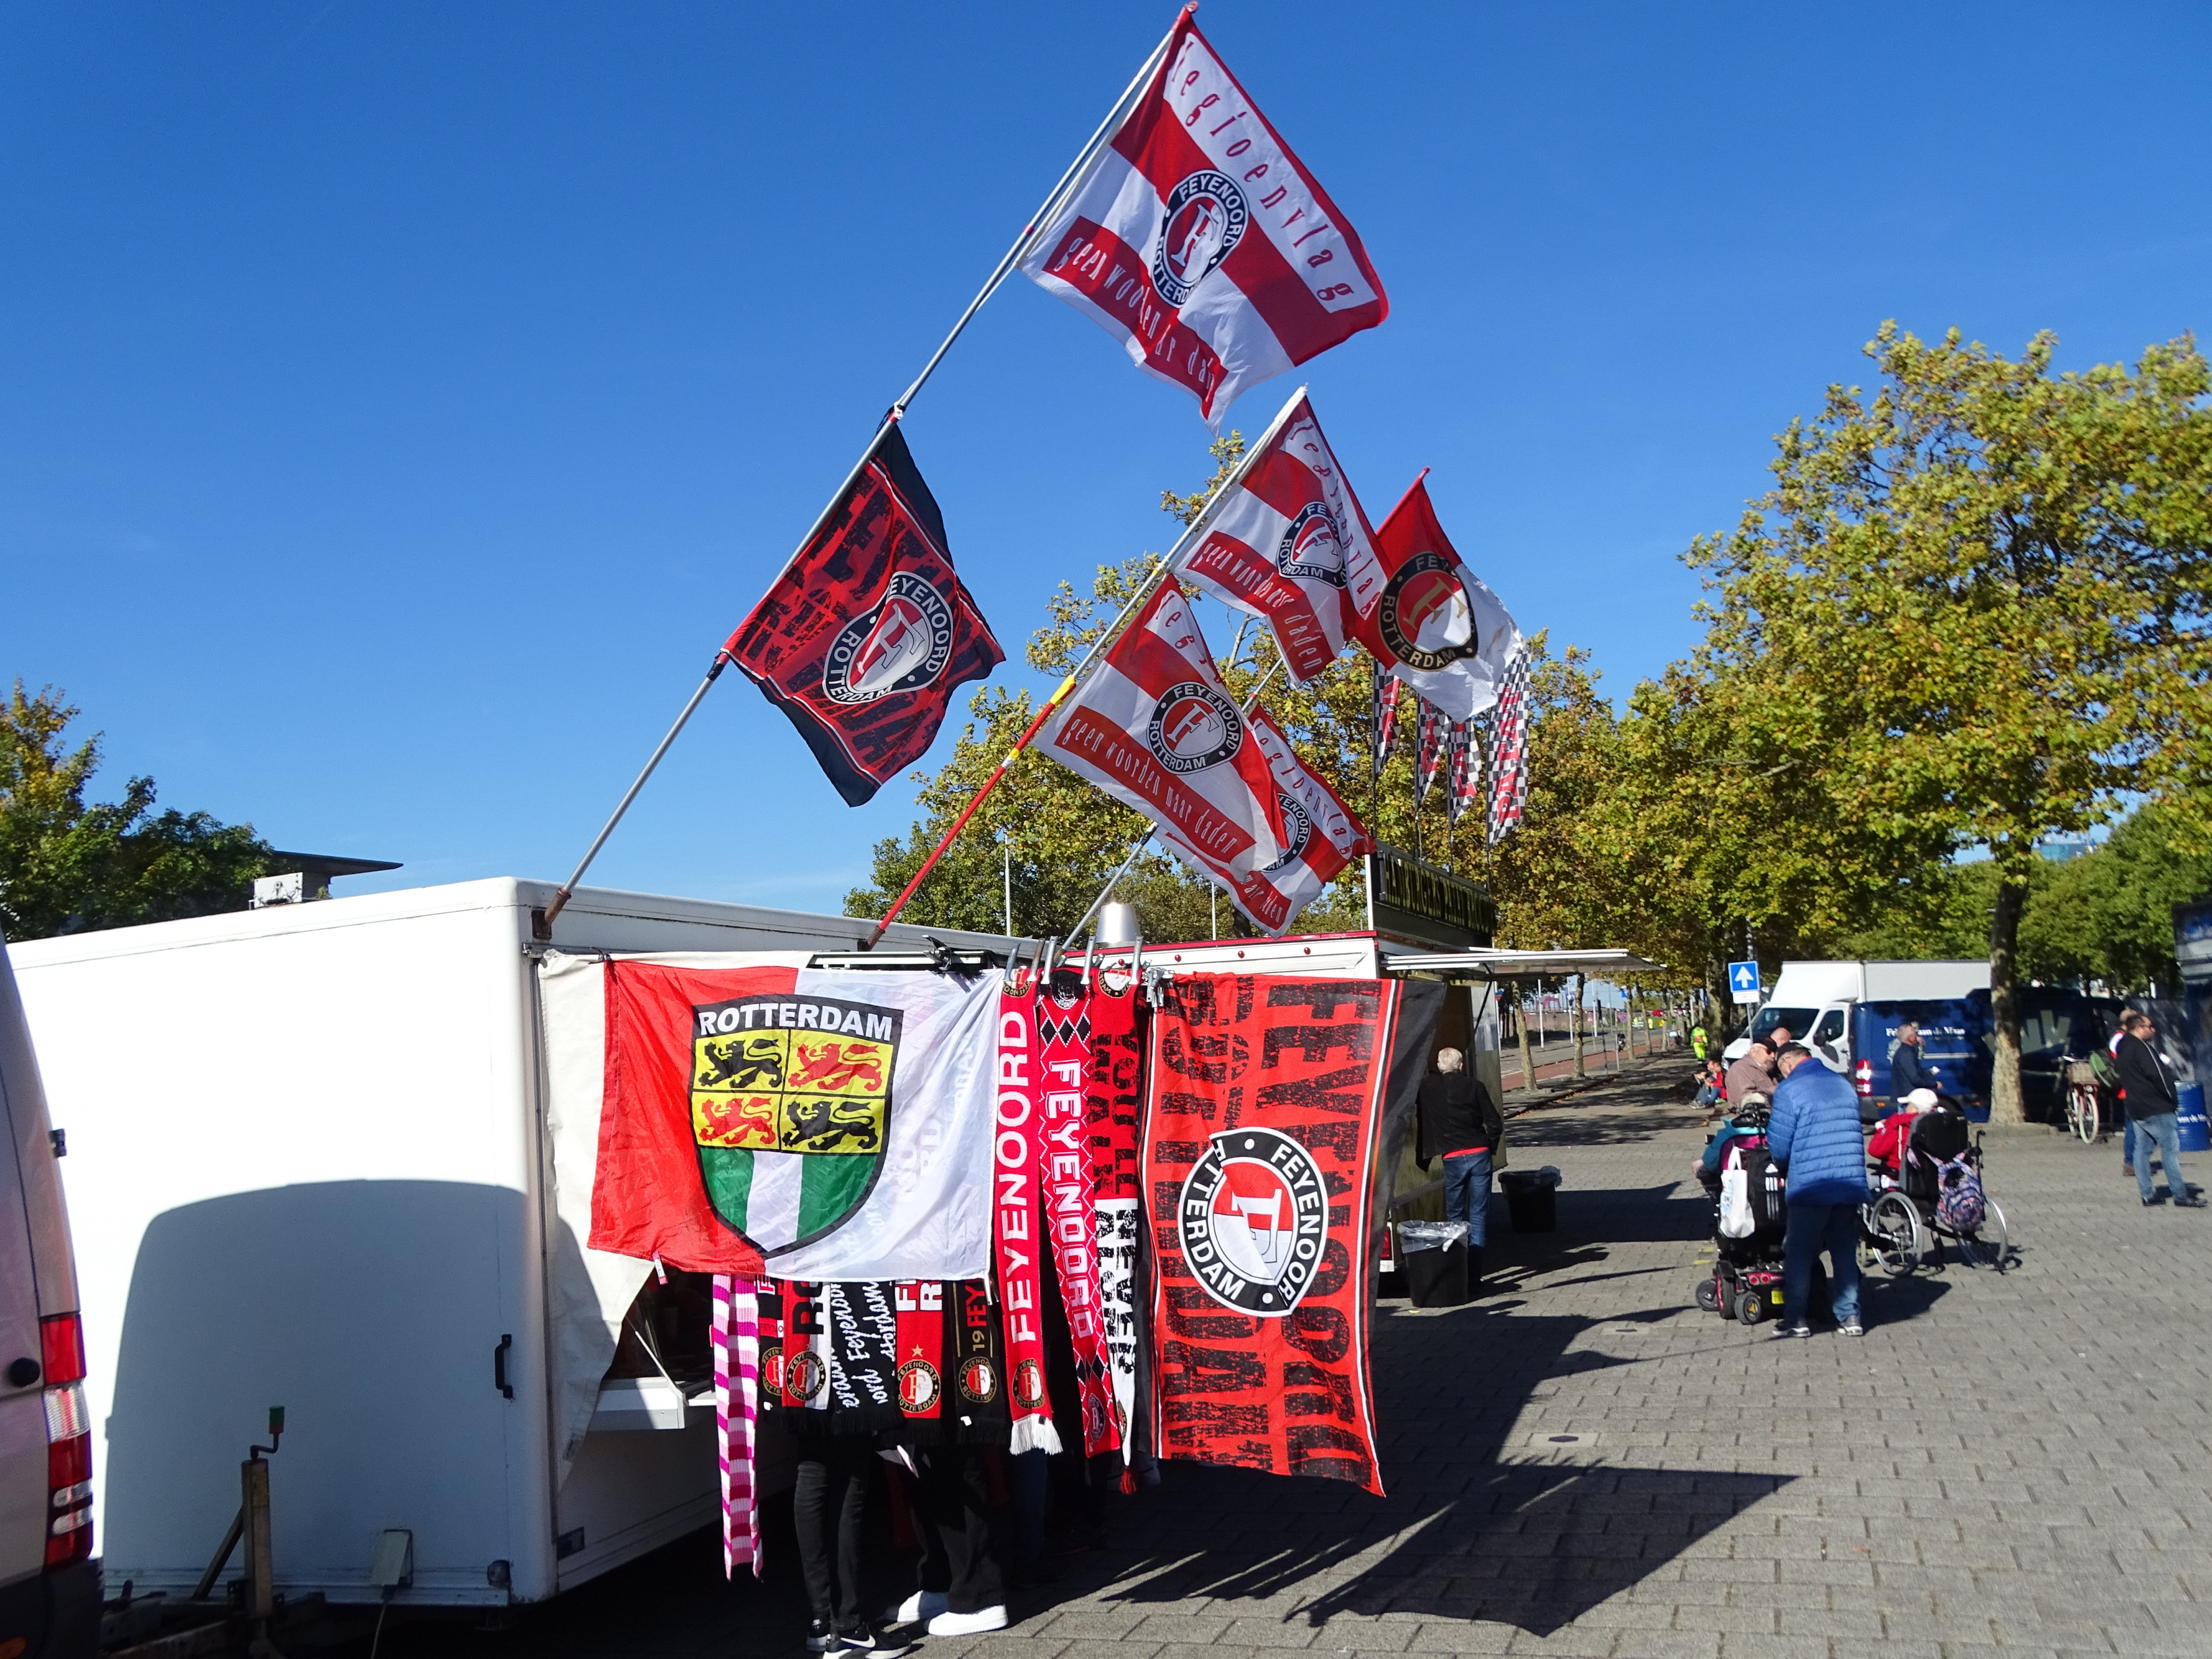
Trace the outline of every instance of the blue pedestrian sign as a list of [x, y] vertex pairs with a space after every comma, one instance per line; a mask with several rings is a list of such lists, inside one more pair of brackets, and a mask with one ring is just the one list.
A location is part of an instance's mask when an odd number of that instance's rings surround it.
[[1728, 966], [1729, 982], [1735, 1002], [1741, 1004], [1758, 1001], [1760, 992], [1759, 969], [1757, 961], [1731, 962]]

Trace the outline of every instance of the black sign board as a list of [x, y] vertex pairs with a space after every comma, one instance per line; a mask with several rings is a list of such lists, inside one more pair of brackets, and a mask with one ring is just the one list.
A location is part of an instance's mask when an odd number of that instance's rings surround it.
[[1497, 908], [1486, 887], [1386, 848], [1380, 848], [1365, 860], [1370, 925], [1378, 933], [1444, 950], [1488, 947], [1493, 940]]

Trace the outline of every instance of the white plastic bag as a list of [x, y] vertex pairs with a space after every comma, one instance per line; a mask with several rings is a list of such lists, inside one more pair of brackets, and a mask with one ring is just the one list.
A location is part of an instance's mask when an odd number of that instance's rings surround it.
[[1747, 1237], [1754, 1231], [1756, 1222], [1750, 1199], [1747, 1172], [1738, 1164], [1726, 1169], [1722, 1174], [1720, 1213], [1720, 1231], [1724, 1237], [1734, 1238]]

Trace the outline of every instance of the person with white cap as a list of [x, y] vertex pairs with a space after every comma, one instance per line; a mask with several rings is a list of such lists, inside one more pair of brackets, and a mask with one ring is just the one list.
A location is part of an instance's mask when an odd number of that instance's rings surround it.
[[1940, 1105], [1939, 1097], [1932, 1089], [1921, 1087], [1909, 1092], [1900, 1103], [1899, 1109], [1883, 1120], [1867, 1145], [1867, 1154], [1869, 1164], [1879, 1164], [1894, 1177], [1900, 1173], [1902, 1155], [1909, 1141], [1913, 1123], [1918, 1115]]

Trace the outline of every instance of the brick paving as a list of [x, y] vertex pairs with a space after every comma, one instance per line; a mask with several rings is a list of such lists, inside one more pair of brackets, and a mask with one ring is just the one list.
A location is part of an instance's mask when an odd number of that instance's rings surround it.
[[[1869, 1285], [1867, 1337], [1788, 1341], [1694, 1310], [1690, 1294], [1709, 1215], [1688, 1170], [1704, 1139], [1681, 1086], [1687, 1064], [1665, 1061], [1515, 1121], [1512, 1164], [1562, 1170], [1556, 1233], [1516, 1237], [1497, 1205], [1486, 1297], [1455, 1310], [1382, 1304], [1375, 1347], [1387, 1498], [1318, 1482], [1170, 1464], [1163, 1487], [1115, 1504], [1109, 1549], [1069, 1559], [1057, 1583], [1017, 1596], [1007, 1632], [924, 1644], [935, 1659], [1176, 1659], [1306, 1648], [1325, 1655], [1539, 1654], [1596, 1659], [1803, 1659], [2212, 1654], [2212, 1474], [2206, 1416], [2212, 1213], [2140, 1209], [2116, 1152], [2031, 1131], [1991, 1138], [1989, 1183], [2010, 1217], [2019, 1265], [2002, 1277], [1964, 1268]], [[804, 1614], [788, 1583], [722, 1585], [708, 1540], [696, 1540], [608, 1577], [495, 1637], [401, 1624], [386, 1633], [386, 1654], [798, 1655]]]

